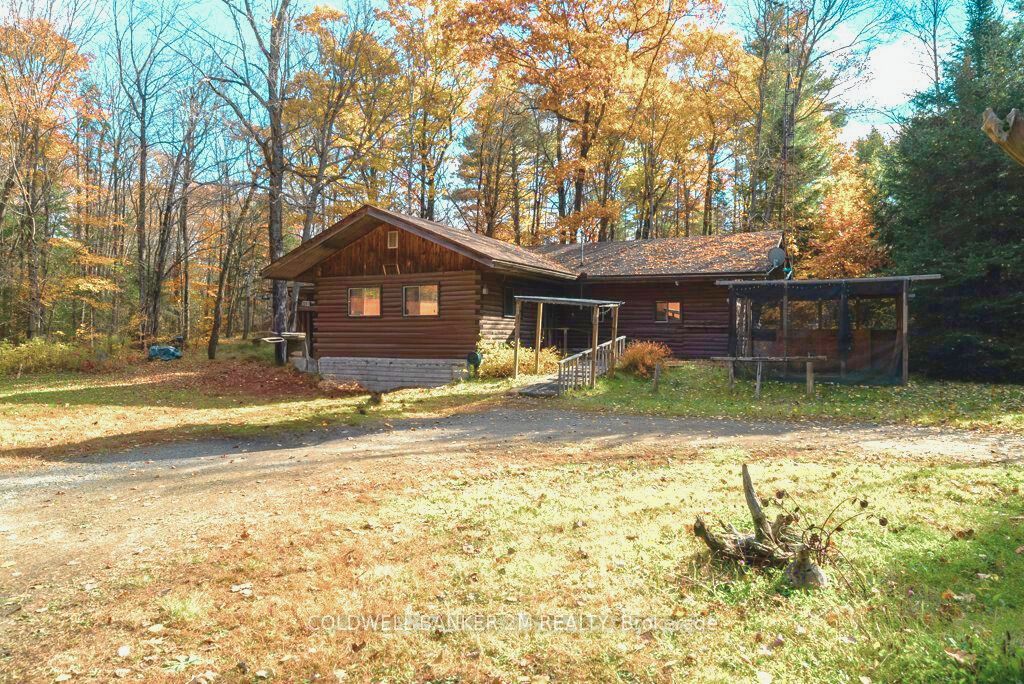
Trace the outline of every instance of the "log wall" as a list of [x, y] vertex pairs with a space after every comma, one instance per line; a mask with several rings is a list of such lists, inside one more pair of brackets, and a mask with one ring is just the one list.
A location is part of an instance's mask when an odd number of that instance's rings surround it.
[[[462, 359], [477, 346], [480, 305], [480, 272], [472, 270], [395, 275], [322, 276], [315, 282], [314, 357], [379, 357], [433, 359]], [[439, 316], [403, 317], [403, 285], [439, 284]], [[381, 317], [348, 317], [348, 288], [381, 286]]]
[[[481, 298], [480, 338], [487, 342], [511, 342], [514, 334], [514, 317], [504, 315], [504, 293], [506, 287], [512, 287], [515, 295], [552, 296], [571, 296], [567, 293], [572, 284], [528, 280], [505, 276], [491, 272], [484, 272], [482, 276], [482, 284], [487, 285], [488, 293]], [[536, 321], [536, 304], [523, 303], [520, 337], [523, 344], [533, 347]], [[546, 312], [545, 321], [552, 320]]]
[[[584, 285], [582, 297], [624, 301], [619, 313], [619, 335], [625, 335], [630, 340], [653, 340], [665, 343], [677, 358], [705, 358], [727, 354], [729, 327], [728, 292], [726, 288], [714, 285], [714, 278], [694, 280], [680, 280], [677, 286], [673, 282], [621, 283], [593, 283]], [[655, 305], [656, 301], [680, 301], [683, 319], [679, 322], [655, 322]], [[601, 341], [611, 338], [610, 318], [601, 324]]]

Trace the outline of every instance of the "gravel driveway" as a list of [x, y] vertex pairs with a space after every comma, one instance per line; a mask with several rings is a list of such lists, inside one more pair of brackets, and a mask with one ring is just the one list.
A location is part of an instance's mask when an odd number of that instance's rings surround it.
[[928, 428], [649, 417], [564, 411], [512, 404], [483, 411], [462, 413], [439, 419], [403, 420], [370, 429], [336, 429], [267, 440], [208, 440], [156, 446], [93, 456], [0, 477], [0, 595], [71, 574], [87, 575], [91, 567], [111, 567], [126, 560], [201, 543], [205, 528], [245, 522], [256, 515], [273, 515], [304, 503], [303, 495], [315, 488], [363, 486], [395, 477], [414, 477], [417, 472], [465, 468], [511, 458], [522, 460], [568, 452], [593, 456], [623, 448], [669, 454], [699, 447], [736, 446], [755, 451], [780, 448], [792, 454], [823, 452], [853, 458], [886, 456], [965, 461], [1020, 461], [1024, 452], [1024, 438]]

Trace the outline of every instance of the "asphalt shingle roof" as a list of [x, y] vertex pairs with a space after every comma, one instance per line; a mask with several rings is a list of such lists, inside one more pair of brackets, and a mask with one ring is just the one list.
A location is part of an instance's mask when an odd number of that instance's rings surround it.
[[555, 244], [526, 248], [444, 224], [365, 205], [319, 235], [296, 248], [264, 269], [263, 277], [293, 280], [299, 277], [315, 264], [328, 257], [373, 226], [386, 223], [424, 234], [465, 253], [489, 265], [540, 273], [572, 280], [584, 272], [589, 278], [727, 274], [736, 273], [756, 274], [769, 272], [768, 250], [780, 245], [782, 234], [773, 231], [697, 237], [587, 243], [583, 247], [583, 264], [580, 263], [580, 245], [563, 245]]
[[733, 273], [765, 273], [771, 269], [767, 252], [781, 243], [782, 233], [775, 230], [722, 235], [588, 243], [583, 246], [582, 265], [579, 245], [541, 245], [530, 249], [590, 277], [622, 277], [720, 274]]

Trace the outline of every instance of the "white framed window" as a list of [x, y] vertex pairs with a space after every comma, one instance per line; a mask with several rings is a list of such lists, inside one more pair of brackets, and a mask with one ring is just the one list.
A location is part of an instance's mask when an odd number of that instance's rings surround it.
[[399, 231], [395, 230], [392, 230], [387, 232], [387, 249], [398, 249], [398, 241]]
[[439, 316], [439, 284], [425, 284], [423, 285], [412, 285], [403, 287], [403, 315], [409, 317], [426, 316]]
[[375, 287], [348, 288], [348, 313], [349, 317], [377, 317], [381, 316], [381, 287]]
[[655, 322], [661, 322], [668, 323], [681, 321], [681, 303], [678, 301], [657, 301], [655, 309]]

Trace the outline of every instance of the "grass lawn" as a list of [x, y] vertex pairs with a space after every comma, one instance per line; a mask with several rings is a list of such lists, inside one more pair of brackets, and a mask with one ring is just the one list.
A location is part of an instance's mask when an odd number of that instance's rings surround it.
[[753, 382], [738, 380], [734, 390], [729, 391], [727, 369], [705, 362], [688, 362], [668, 367], [658, 394], [652, 393], [652, 382], [621, 373], [614, 378], [601, 378], [594, 390], [581, 390], [559, 400], [561, 406], [584, 409], [701, 417], [725, 417], [773, 420], [827, 419], [837, 421], [857, 421], [951, 427], [1024, 433], [1024, 386], [920, 380], [914, 377], [907, 387], [878, 387], [817, 384], [815, 398], [807, 398], [803, 383], [765, 382], [760, 401], [755, 400]]
[[[246, 342], [224, 343], [217, 361], [209, 361], [197, 353], [173, 362], [143, 362], [110, 372], [92, 373], [65, 372], [0, 378], [0, 469], [26, 464], [27, 459], [54, 459], [112, 449], [199, 437], [224, 436], [255, 436], [283, 431], [309, 431], [341, 424], [358, 424], [369, 419], [359, 410], [366, 405], [367, 395], [353, 388], [325, 386], [289, 368], [273, 368], [270, 347], [256, 347]], [[494, 381], [463, 384], [429, 390], [406, 390], [390, 394], [385, 404], [372, 410], [376, 419], [423, 414], [489, 400], [509, 387], [509, 383]]]
[[[734, 449], [695, 450], [669, 444], [655, 454], [624, 449], [559, 459], [511, 454], [447, 472], [385, 473], [376, 466], [345, 484], [310, 487], [301, 505], [252, 511], [248, 528], [234, 525], [203, 529], [200, 549], [96, 576], [91, 584], [47, 592], [13, 615], [0, 645], [17, 654], [6, 666], [12, 681], [46, 680], [70, 671], [77, 681], [107, 681], [116, 672], [127, 680], [182, 682], [208, 670], [228, 681], [607, 682], [729, 681], [746, 682], [1020, 681], [1024, 659], [1024, 507], [1021, 466], [840, 458], [827, 454], [748, 453]], [[748, 527], [738, 469], [748, 461], [761, 494], [783, 489], [799, 501], [806, 515], [820, 518], [843, 496], [863, 496], [888, 527], [864, 519], [849, 525], [839, 543], [849, 562], [832, 569], [833, 587], [811, 593], [789, 591], [777, 573], [744, 572], [710, 560], [688, 527], [699, 513]], [[397, 617], [430, 626], [426, 616], [462, 616], [445, 629], [389, 630], [349, 621], [349, 616]]]

